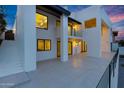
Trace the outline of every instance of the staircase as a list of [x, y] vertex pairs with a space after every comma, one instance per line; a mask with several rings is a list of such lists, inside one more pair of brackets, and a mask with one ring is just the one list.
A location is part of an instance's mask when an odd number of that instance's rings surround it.
[[3, 41], [0, 47], [0, 77], [2, 77], [18, 73], [23, 72], [24, 72], [22, 62], [24, 61], [20, 58], [19, 53], [20, 53], [17, 47], [17, 45], [16, 41], [4, 40]]

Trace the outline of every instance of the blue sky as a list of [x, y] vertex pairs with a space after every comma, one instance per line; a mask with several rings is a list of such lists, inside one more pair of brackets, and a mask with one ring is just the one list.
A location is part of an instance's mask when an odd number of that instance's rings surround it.
[[13, 25], [15, 21], [17, 9], [17, 6], [15, 5], [4, 5], [5, 9], [5, 13], [6, 17], [5, 18], [7, 22], [7, 29], [12, 29], [13, 27]]
[[[105, 9], [105, 10], [108, 14], [113, 24], [113, 27], [118, 30], [123, 31], [124, 31], [124, 6], [122, 5], [111, 5], [107, 6], [107, 5], [102, 7], [106, 8]], [[7, 5], [5, 6], [6, 10], [5, 8], [6, 12], [6, 16], [7, 14], [6, 19], [8, 24], [7, 28], [10, 29], [12, 28], [14, 23], [17, 9], [17, 6], [15, 5]], [[67, 6], [70, 11], [78, 11], [84, 9], [88, 7], [90, 7], [90, 5], [69, 5]]]

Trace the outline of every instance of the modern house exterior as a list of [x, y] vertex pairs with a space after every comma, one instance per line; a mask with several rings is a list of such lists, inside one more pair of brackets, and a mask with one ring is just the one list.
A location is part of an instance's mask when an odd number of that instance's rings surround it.
[[[107, 15], [103, 9], [99, 7], [102, 7], [100, 6], [93, 6], [91, 7], [86, 9], [78, 12], [73, 13], [72, 12], [70, 16], [68, 15], [67, 23], [68, 22], [67, 28], [68, 32], [66, 38], [68, 42], [65, 42], [65, 40], [64, 40], [64, 44], [66, 44], [66, 48], [64, 48], [65, 53], [66, 54], [62, 53], [67, 56], [63, 58], [67, 59], [65, 61], [68, 59], [68, 54], [71, 54], [74, 55], [78, 53], [82, 53], [80, 52], [83, 51], [83, 47], [86, 52], [87, 49], [87, 53], [89, 56], [100, 57], [103, 51], [104, 52], [110, 52], [111, 50], [111, 46], [110, 45], [112, 41], [111, 23]], [[46, 7], [47, 9], [42, 8], [42, 6], [38, 6], [36, 11], [38, 12], [37, 16], [41, 14], [46, 15], [46, 16], [49, 20], [52, 19], [52, 20], [47, 23], [49, 27], [51, 27], [52, 28], [41, 29], [37, 28], [37, 35], [38, 39], [47, 39], [52, 38], [53, 40], [51, 40], [51, 45], [55, 45], [52, 47], [51, 46], [51, 51], [46, 51], [38, 52], [37, 55], [37, 61], [40, 61], [45, 59], [56, 58], [57, 52], [59, 56], [60, 54], [60, 50], [62, 51], [64, 50], [59, 49], [59, 42], [57, 41], [61, 41], [61, 27], [60, 22], [62, 22], [60, 16], [56, 15], [51, 14], [51, 12], [47, 11], [48, 7], [47, 5]], [[43, 59], [42, 57], [41, 59], [41, 55], [44, 55]], [[39, 8], [38, 10], [38, 7], [41, 7], [41, 9]], [[92, 13], [92, 15], [90, 14], [87, 13]], [[94, 43], [96, 44], [91, 44]], [[93, 14], [92, 12], [93, 10]], [[61, 56], [60, 58], [62, 58]], [[83, 16], [80, 16], [81, 15]], [[87, 16], [88, 15], [90, 16]], [[52, 18], [53, 17], [55, 18]], [[52, 25], [54, 26], [51, 26]], [[49, 30], [50, 29], [50, 32]], [[54, 36], [54, 39], [53, 38]], [[85, 43], [87, 44], [84, 44]], [[54, 49], [56, 50], [53, 50]], [[68, 50], [68, 53], [67, 52]], [[46, 57], [48, 58], [45, 58]]]
[[[54, 6], [48, 5], [44, 6], [40, 5], [34, 6], [36, 5], [26, 6], [20, 5], [18, 6], [17, 7], [17, 13], [15, 26], [16, 30], [14, 28], [15, 40], [16, 41], [3, 41], [2, 45], [0, 46], [2, 47], [0, 51], [2, 56], [1, 58], [4, 63], [9, 61], [10, 67], [5, 69], [7, 69], [10, 71], [5, 70], [6, 73], [2, 74], [4, 72], [0, 72], [0, 77], [7, 76], [16, 73], [23, 72], [28, 72], [33, 71], [37, 69], [37, 64], [45, 60], [57, 59], [61, 61], [62, 62], [67, 62], [69, 58], [82, 53], [86, 54], [88, 56], [99, 58], [105, 53], [111, 53], [112, 33], [111, 28], [112, 30], [112, 24], [102, 6], [92, 6], [83, 10], [75, 12], [71, 12], [61, 6]], [[11, 48], [9, 49], [6, 47], [10, 46]], [[7, 49], [5, 52], [5, 48]], [[7, 58], [3, 57], [6, 56]], [[13, 63], [15, 64], [10, 64]]]
[[[60, 11], [56, 10], [56, 6], [51, 6], [53, 7], [48, 6], [37, 6], [36, 11], [36, 23], [37, 29], [36, 27], [37, 37], [37, 42], [40, 48], [40, 42], [49, 42], [49, 46], [48, 44], [49, 49], [48, 50], [38, 49], [37, 56], [37, 61], [47, 60], [49, 59], [53, 59], [59, 57], [61, 61], [67, 61], [68, 59], [68, 55], [74, 55], [83, 52], [83, 50], [85, 51], [86, 49], [82, 49], [82, 48], [86, 48], [86, 44], [83, 42], [82, 35], [81, 22], [78, 21], [69, 17], [70, 12], [60, 7], [58, 7], [62, 10], [60, 12], [66, 13], [67, 12], [68, 14], [68, 15], [66, 19], [67, 25], [66, 29], [61, 28], [62, 26], [62, 22], [61, 15], [57, 13]], [[39, 25], [40, 23], [40, 21], [39, 20], [41, 15], [47, 18], [48, 19], [46, 19], [48, 23], [46, 23], [48, 27], [44, 28], [46, 29], [41, 29]], [[65, 40], [63, 40], [63, 45], [62, 42], [62, 34], [64, 34], [63, 39], [67, 39]], [[66, 33], [61, 33], [61, 29], [62, 30], [66, 31]], [[49, 12], [52, 8], [53, 8], [53, 11], [51, 12]], [[82, 41], [84, 44], [81, 45]], [[65, 22], [63, 24], [65, 27]], [[54, 11], [59, 11], [57, 12], [53, 12]], [[63, 47], [61, 45], [62, 43]], [[47, 10], [48, 9], [50, 10]]]

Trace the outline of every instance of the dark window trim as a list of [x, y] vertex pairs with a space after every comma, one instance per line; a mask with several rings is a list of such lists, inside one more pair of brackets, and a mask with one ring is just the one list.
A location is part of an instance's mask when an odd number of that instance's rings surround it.
[[[37, 39], [37, 51], [40, 51], [38, 52], [43, 51], [51, 51], [51, 39]], [[38, 49], [38, 40], [43, 40], [44, 44], [44, 50]], [[50, 41], [50, 49], [46, 50], [45, 47], [45, 41], [48, 40]]]
[[37, 27], [35, 28], [40, 29], [48, 30], [49, 24], [48, 26], [49, 20], [48, 16], [38, 11], [37, 12], [35, 12], [39, 14], [47, 17], [47, 28], [43, 28]]

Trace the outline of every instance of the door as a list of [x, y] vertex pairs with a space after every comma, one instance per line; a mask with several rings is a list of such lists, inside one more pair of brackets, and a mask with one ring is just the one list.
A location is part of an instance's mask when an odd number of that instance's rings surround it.
[[[57, 41], [57, 57], [60, 57], [61, 56], [61, 52], [60, 48], [61, 46], [60, 45], [60, 41]], [[72, 55], [72, 42], [68, 41], [68, 55]]]
[[57, 41], [57, 57], [60, 57], [61, 52], [60, 49], [60, 41]]
[[81, 52], [87, 52], [87, 45], [86, 41], [82, 41], [81, 44]]
[[68, 55], [72, 55], [72, 42], [68, 42]]

